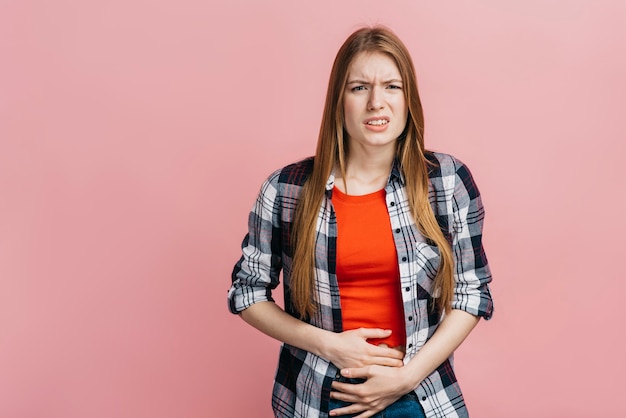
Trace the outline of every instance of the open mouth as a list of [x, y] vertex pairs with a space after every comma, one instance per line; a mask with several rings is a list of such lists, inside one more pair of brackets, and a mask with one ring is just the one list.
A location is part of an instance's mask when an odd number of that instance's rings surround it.
[[375, 120], [369, 121], [366, 123], [369, 125], [378, 126], [385, 125], [389, 123], [390, 122], [384, 119], [377, 119], [379, 120]]

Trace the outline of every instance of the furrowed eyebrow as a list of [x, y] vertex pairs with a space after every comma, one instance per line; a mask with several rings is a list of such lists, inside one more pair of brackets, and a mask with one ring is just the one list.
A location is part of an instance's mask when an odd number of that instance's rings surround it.
[[[369, 82], [362, 80], [357, 79], [349, 81], [345, 84], [370, 84]], [[385, 81], [381, 84], [401, 83], [402, 83], [402, 80], [400, 79], [392, 79], [390, 80]]]

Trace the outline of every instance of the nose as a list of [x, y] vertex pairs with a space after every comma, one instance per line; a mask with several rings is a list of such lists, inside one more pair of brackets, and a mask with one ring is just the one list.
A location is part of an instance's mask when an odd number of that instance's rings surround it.
[[374, 87], [370, 90], [370, 94], [368, 102], [368, 110], [376, 110], [380, 109], [384, 107], [384, 103], [382, 99], [382, 92], [381, 92], [379, 87], [377, 86], [375, 87]]

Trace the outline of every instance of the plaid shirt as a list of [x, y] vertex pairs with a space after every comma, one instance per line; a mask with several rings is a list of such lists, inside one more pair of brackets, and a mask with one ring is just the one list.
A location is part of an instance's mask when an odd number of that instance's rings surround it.
[[[258, 301], [272, 301], [271, 291], [279, 284], [279, 273], [283, 272], [286, 311], [295, 316], [290, 299], [289, 287], [292, 262], [290, 235], [296, 205], [302, 186], [312, 169], [314, 159], [310, 158], [276, 171], [265, 181], [249, 218], [249, 231], [242, 244], [243, 255], [234, 268], [228, 297], [230, 311], [237, 314]], [[494, 311], [488, 285], [491, 275], [481, 241], [484, 212], [478, 190], [467, 167], [453, 156], [429, 152], [426, 157], [435, 164], [429, 168], [429, 200], [444, 234], [452, 246], [455, 262], [455, 287], [452, 307], [489, 319]], [[406, 329], [406, 363], [412, 359], [438, 328], [442, 315], [434, 310], [433, 283], [440, 260], [438, 248], [420, 234], [411, 215], [402, 174], [396, 161], [385, 188], [387, 205], [397, 253]], [[329, 388], [339, 369], [325, 359], [293, 346], [282, 344], [271, 403], [276, 417], [328, 417]], [[342, 332], [342, 323], [339, 290], [335, 273], [337, 228], [335, 215], [331, 201], [334, 178], [331, 174], [326, 186], [326, 196], [322, 203], [317, 221], [315, 300], [318, 308], [315, 315], [307, 320], [312, 325], [335, 332]], [[453, 370], [453, 359], [451, 355], [415, 389], [427, 417], [467, 417], [468, 413]]]

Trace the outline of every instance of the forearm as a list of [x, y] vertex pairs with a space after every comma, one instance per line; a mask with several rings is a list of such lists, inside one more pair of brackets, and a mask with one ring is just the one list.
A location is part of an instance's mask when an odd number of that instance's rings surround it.
[[260, 302], [253, 305], [241, 313], [241, 317], [249, 324], [269, 336], [285, 343], [299, 348], [314, 354], [331, 362], [339, 368], [348, 367], [359, 367], [370, 364], [398, 367], [402, 366], [402, 352], [390, 348], [374, 346], [367, 342], [367, 338], [385, 338], [391, 334], [391, 330], [373, 329], [361, 329], [337, 333], [315, 327], [289, 315], [273, 302]]
[[478, 323], [480, 318], [461, 310], [452, 309], [445, 317], [433, 335], [405, 367], [407, 379], [407, 384], [410, 390], [414, 389], [455, 351]]
[[259, 302], [242, 311], [240, 315], [243, 320], [258, 330], [271, 337], [287, 344], [291, 345], [320, 356], [323, 356], [323, 342], [329, 338], [330, 332], [316, 327], [306, 323], [290, 315], [273, 302]]

